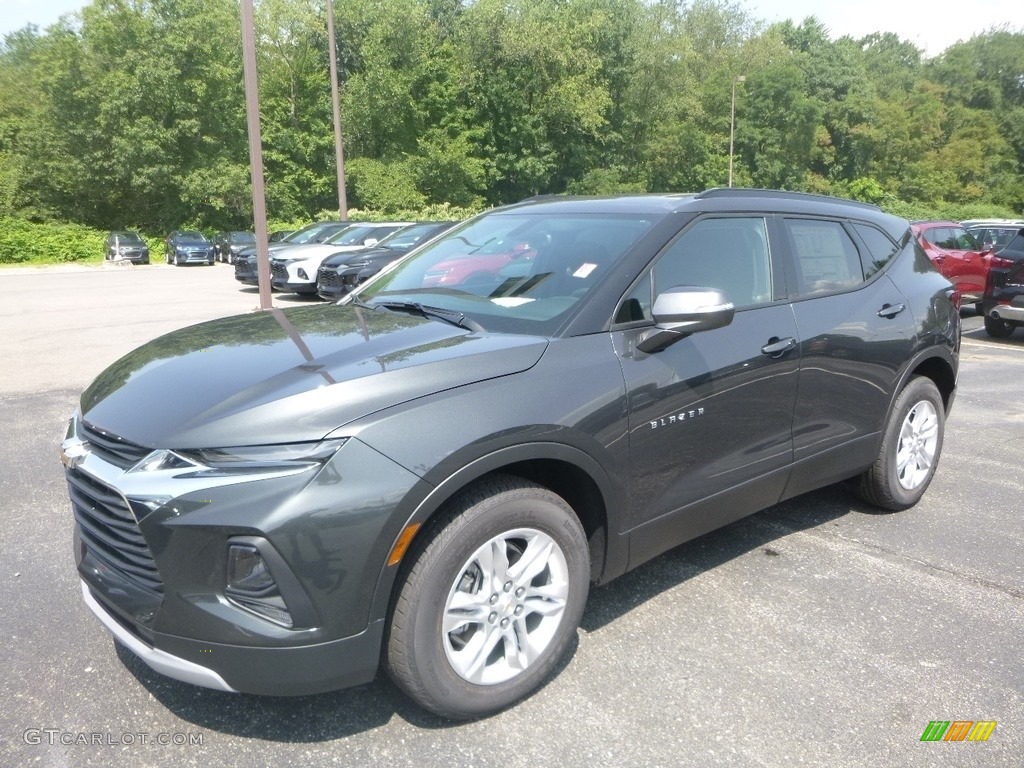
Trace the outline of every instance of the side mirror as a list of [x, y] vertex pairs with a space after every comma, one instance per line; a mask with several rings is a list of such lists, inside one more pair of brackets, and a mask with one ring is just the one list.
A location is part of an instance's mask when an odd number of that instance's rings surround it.
[[723, 291], [711, 288], [687, 286], [677, 286], [660, 293], [655, 300], [652, 312], [656, 325], [639, 339], [636, 346], [641, 352], [652, 353], [663, 349], [691, 334], [723, 327], [731, 323], [735, 312], [734, 306]]

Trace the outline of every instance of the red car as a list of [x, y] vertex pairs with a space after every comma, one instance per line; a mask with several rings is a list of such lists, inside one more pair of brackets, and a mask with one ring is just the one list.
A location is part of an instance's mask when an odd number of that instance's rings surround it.
[[953, 283], [960, 294], [963, 304], [975, 304], [980, 314], [980, 303], [984, 293], [992, 256], [991, 252], [982, 251], [974, 236], [958, 223], [945, 221], [921, 221], [911, 223], [911, 228], [920, 245], [941, 274]]
[[422, 287], [451, 286], [492, 279], [513, 262], [520, 262], [527, 264], [533, 260], [537, 250], [527, 243], [522, 242], [509, 246], [497, 242], [489, 248], [474, 251], [474, 256], [462, 256], [439, 262], [425, 273]]

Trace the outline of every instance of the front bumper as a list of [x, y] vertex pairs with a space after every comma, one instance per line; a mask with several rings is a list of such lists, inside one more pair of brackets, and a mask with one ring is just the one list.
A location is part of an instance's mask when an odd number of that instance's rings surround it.
[[196, 263], [203, 264], [210, 264], [215, 261], [215, 257], [212, 251], [208, 252], [191, 251], [185, 252], [180, 251], [175, 254], [174, 259], [178, 262], [184, 264]]
[[[375, 621], [358, 635], [316, 645], [290, 648], [257, 648], [196, 641], [177, 636], [156, 634], [154, 642], [168, 649], [164, 650], [148, 643], [127, 628], [94, 594], [83, 580], [81, 587], [84, 602], [121, 645], [131, 651], [153, 670], [170, 678], [207, 688], [228, 692], [270, 695], [308, 695], [367, 683], [374, 679], [379, 663], [384, 624], [383, 620]], [[198, 656], [202, 663], [193, 661]]]
[[985, 313], [989, 316], [1006, 321], [1020, 323], [1024, 323], [1024, 306], [1002, 305], [995, 305]]
[[236, 692], [234, 688], [230, 687], [219, 674], [207, 668], [148, 645], [129, 631], [95, 599], [86, 582], [82, 579], [81, 584], [82, 597], [87, 606], [122, 645], [128, 648], [154, 670], [172, 678], [204, 687], [230, 692]]
[[[372, 615], [371, 606], [388, 552], [408, 514], [395, 509], [419, 478], [355, 439], [348, 440], [321, 468], [269, 476], [229, 476], [178, 470], [140, 471], [133, 458], [115, 466], [98, 443], [64, 444], [75, 451], [66, 461], [75, 518], [75, 551], [85, 602], [115, 636], [154, 670], [179, 680], [220, 690], [273, 695], [303, 695], [364, 683], [376, 676], [383, 630], [383, 615]], [[275, 556], [269, 566], [294, 621], [291, 627], [272, 621], [235, 602], [227, 589], [228, 547], [241, 538], [262, 540]]]

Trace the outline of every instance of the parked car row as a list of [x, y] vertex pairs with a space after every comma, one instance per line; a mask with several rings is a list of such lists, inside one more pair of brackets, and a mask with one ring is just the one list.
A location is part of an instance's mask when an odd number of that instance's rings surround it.
[[[304, 295], [318, 295], [328, 300], [338, 299], [419, 244], [424, 243], [452, 226], [457, 222], [335, 222], [342, 225], [327, 237], [302, 238], [302, 230], [270, 247], [272, 288], [276, 290]], [[242, 252], [234, 259], [235, 279], [246, 285], [258, 285], [255, 247]]]
[[919, 221], [911, 223], [911, 228], [920, 245], [936, 268], [955, 285], [960, 297], [961, 306], [973, 304], [978, 314], [984, 315], [986, 331], [993, 337], [1002, 338], [1010, 335], [1016, 326], [1024, 323], [1024, 242], [1021, 238], [1024, 220], [972, 220], [959, 223], [948, 221]]

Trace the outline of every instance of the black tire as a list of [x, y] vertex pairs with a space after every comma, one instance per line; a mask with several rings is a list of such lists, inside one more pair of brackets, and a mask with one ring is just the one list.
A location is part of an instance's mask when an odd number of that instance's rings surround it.
[[[495, 476], [473, 485], [454, 497], [418, 537], [405, 560], [389, 621], [385, 645], [388, 671], [398, 686], [425, 709], [450, 719], [476, 718], [496, 713], [536, 690], [563, 658], [576, 634], [589, 588], [589, 555], [585, 533], [576, 515], [563, 499], [541, 486], [510, 476]], [[516, 567], [531, 549], [543, 558], [541, 571], [518, 573]], [[524, 661], [508, 653], [511, 646], [528, 637], [535, 656]], [[467, 617], [450, 630], [442, 626], [452, 600], [466, 606], [450, 613]], [[504, 552], [507, 558], [493, 560], [491, 571], [485, 571], [484, 552]], [[490, 596], [485, 572], [502, 585]], [[539, 594], [540, 588], [565, 593], [564, 599]]]
[[874, 464], [861, 475], [857, 488], [858, 495], [870, 504], [889, 511], [900, 511], [913, 506], [919, 501], [933, 478], [940, 458], [944, 434], [945, 411], [942, 399], [934, 383], [928, 378], [918, 376], [912, 378], [897, 397], [888, 417], [880, 450]]
[[1008, 338], [1013, 332], [1016, 327], [1012, 324], [1000, 319], [987, 316], [984, 319], [984, 325], [986, 333], [993, 338]]

